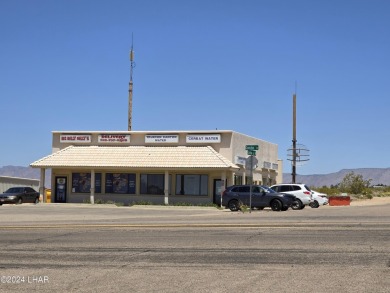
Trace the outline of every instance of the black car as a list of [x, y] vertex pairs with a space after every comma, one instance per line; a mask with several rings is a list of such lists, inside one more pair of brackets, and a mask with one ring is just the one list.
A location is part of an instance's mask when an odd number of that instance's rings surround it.
[[0, 194], [0, 206], [3, 204], [12, 204], [33, 203], [39, 203], [39, 200], [40, 194], [32, 188], [30, 187], [12, 187], [7, 190], [2, 194]]
[[226, 188], [222, 195], [222, 205], [228, 208], [232, 211], [238, 211], [242, 205], [251, 206], [251, 208], [255, 208], [262, 209], [266, 207], [270, 207], [274, 211], [286, 211], [293, 203], [296, 198], [293, 195], [281, 193], [278, 193], [269, 188], [265, 186], [259, 185], [252, 185], [251, 203], [250, 200], [250, 185], [234, 185]]

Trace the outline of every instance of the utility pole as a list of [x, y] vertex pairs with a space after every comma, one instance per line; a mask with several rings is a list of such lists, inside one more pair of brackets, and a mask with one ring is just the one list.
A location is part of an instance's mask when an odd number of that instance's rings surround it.
[[134, 60], [133, 41], [133, 33], [132, 36], [132, 42], [130, 54], [130, 76], [129, 87], [128, 106], [128, 131], [131, 131], [132, 129], [132, 113], [133, 93], [133, 76]]
[[292, 149], [292, 183], [296, 183], [296, 158], [297, 160], [296, 145], [297, 141], [296, 136], [296, 95], [294, 92], [293, 99], [293, 135], [292, 144], [293, 142]]

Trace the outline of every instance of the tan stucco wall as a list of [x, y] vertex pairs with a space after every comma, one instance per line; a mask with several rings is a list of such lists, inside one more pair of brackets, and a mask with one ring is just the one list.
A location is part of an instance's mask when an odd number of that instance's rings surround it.
[[[91, 143], [73, 143], [76, 145], [97, 145], [120, 146], [132, 145], [143, 146], [201, 146], [210, 145], [218, 152], [233, 163], [237, 163], [236, 158], [238, 156], [247, 158], [248, 156], [244, 146], [254, 144], [259, 145], [259, 149], [256, 153], [256, 157], [259, 161], [258, 168], [255, 172], [261, 172], [261, 169], [273, 169], [271, 170], [278, 173], [278, 168], [269, 168], [264, 166], [264, 162], [268, 162], [275, 166], [278, 165], [278, 148], [277, 144], [272, 143], [232, 131], [228, 131], [224, 130], [220, 131], [216, 130], [217, 131], [161, 131], [157, 132], [149, 131], [132, 131], [128, 132], [108, 131], [79, 132], [75, 131], [66, 131], [62, 132], [56, 131], [53, 132], [52, 151], [54, 153], [73, 144], [69, 143], [60, 143], [60, 134], [76, 134], [80, 135], [87, 134], [91, 135]], [[186, 143], [186, 135], [192, 135], [195, 134], [221, 134], [221, 143]], [[130, 143], [122, 143], [108, 144], [98, 143], [98, 134], [126, 134], [130, 135]], [[179, 139], [178, 143], [145, 143], [145, 135], [157, 135], [161, 134], [165, 135], [170, 134], [178, 135]]]
[[[198, 146], [211, 146], [225, 158], [238, 165], [241, 169], [234, 172], [217, 170], [196, 170], [192, 169], [184, 170], [167, 170], [171, 176], [171, 194], [169, 197], [169, 203], [185, 202], [194, 203], [209, 203], [213, 201], [213, 196], [214, 179], [225, 179], [225, 186], [233, 185], [234, 174], [245, 177], [250, 175], [250, 171], [245, 169], [244, 165], [238, 163], [237, 156], [244, 158], [248, 157], [245, 145], [259, 145], [259, 150], [255, 153], [258, 160], [258, 166], [253, 172], [253, 180], [268, 185], [281, 182], [282, 178], [282, 163], [278, 158], [278, 145], [272, 143], [229, 130], [215, 131], [106, 131], [53, 131], [52, 152], [54, 153], [71, 145], [81, 145], [132, 146]], [[112, 200], [126, 204], [130, 204], [135, 201], [150, 201], [154, 203], [164, 203], [164, 195], [143, 195], [139, 193], [140, 173], [154, 174], [164, 174], [165, 170], [155, 170], [146, 168], [141, 170], [111, 169], [103, 169], [94, 169], [94, 173], [102, 173], [102, 194], [95, 193], [95, 200]], [[207, 174], [209, 179], [208, 186], [209, 193], [208, 196], [191, 196], [175, 195], [176, 174]], [[137, 178], [136, 183], [136, 195], [105, 194], [105, 173], [136, 173]], [[55, 190], [55, 176], [63, 176], [67, 177], [67, 202], [81, 202], [90, 200], [90, 193], [77, 194], [72, 192], [72, 173], [82, 172], [91, 173], [88, 168], [79, 168], [75, 169], [52, 169], [52, 189]], [[220, 143], [186, 143], [186, 135], [201, 135], [220, 134], [221, 138]], [[98, 143], [98, 137], [101, 134], [121, 134], [130, 135], [130, 142], [122, 143]], [[179, 138], [177, 143], [145, 143], [145, 136], [148, 135], [178, 135]], [[91, 135], [91, 143], [64, 143], [60, 142], [60, 134]], [[54, 190], [51, 200], [54, 200], [55, 196]], [[270, 163], [265, 166], [264, 162]]]
[[[123, 203], [127, 205], [139, 201], [150, 201], [153, 203], [160, 204], [164, 203], [164, 195], [156, 195], [140, 194], [140, 181], [139, 179], [141, 174], [164, 174], [164, 171], [154, 170], [123, 170], [119, 171], [115, 169], [95, 169], [95, 173], [101, 173], [101, 193], [95, 193], [95, 200], [113, 201]], [[168, 172], [171, 177], [171, 184], [170, 188], [171, 192], [169, 196], [169, 204], [182, 202], [195, 203], [208, 203], [213, 202], [214, 192], [214, 180], [223, 177], [223, 171], [217, 170], [206, 170], [196, 171], [192, 170], [172, 171], [172, 170]], [[175, 191], [176, 183], [176, 175], [181, 175], [183, 174], [197, 174], [208, 175], [208, 190], [209, 192], [207, 196], [189, 196], [177, 195]], [[116, 173], [136, 173], [136, 194], [132, 195], [128, 194], [105, 194], [105, 173]], [[56, 177], [67, 177], [67, 202], [73, 202], [80, 203], [90, 201], [90, 193], [76, 193], [72, 191], [72, 173], [91, 173], [91, 170], [78, 168], [73, 170], [65, 169], [52, 169], [52, 190], [53, 190], [51, 198], [53, 203], [55, 200], [55, 183]], [[225, 173], [226, 178], [228, 181], [232, 181], [232, 173]]]

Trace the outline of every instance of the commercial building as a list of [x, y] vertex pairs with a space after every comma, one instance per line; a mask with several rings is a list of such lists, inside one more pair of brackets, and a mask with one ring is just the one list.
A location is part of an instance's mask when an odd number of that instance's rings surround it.
[[39, 190], [40, 182], [38, 179], [23, 178], [7, 176], [0, 176], [0, 193], [3, 193], [8, 189], [12, 187], [23, 186], [27, 186], [31, 187], [37, 191]]
[[[52, 154], [32, 163], [32, 168], [41, 168], [41, 188], [43, 193], [46, 169], [51, 169], [52, 202], [70, 202], [74, 203], [89, 202], [93, 203], [98, 200], [119, 202], [125, 205], [140, 202], [150, 202], [156, 204], [190, 203], [195, 204], [220, 203], [221, 193], [227, 185], [253, 183], [269, 185], [282, 182], [282, 162], [278, 158], [278, 145], [229, 130], [216, 130], [214, 131], [94, 131], [89, 132], [69, 131], [54, 131], [52, 141]], [[257, 145], [258, 149], [252, 163], [253, 170], [251, 171], [248, 163], [246, 145]]]

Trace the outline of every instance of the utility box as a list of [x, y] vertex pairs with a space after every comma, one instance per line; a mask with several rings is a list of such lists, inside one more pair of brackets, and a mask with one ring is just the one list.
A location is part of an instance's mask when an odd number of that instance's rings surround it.
[[332, 206], [349, 206], [350, 204], [350, 196], [332, 196], [330, 197], [329, 198], [329, 205]]

